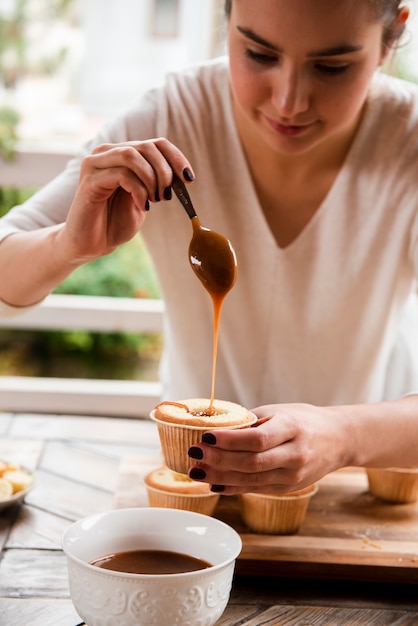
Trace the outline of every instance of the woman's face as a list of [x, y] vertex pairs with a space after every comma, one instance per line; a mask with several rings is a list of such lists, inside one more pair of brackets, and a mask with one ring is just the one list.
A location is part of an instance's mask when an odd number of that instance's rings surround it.
[[276, 151], [290, 155], [304, 153], [329, 140], [348, 136], [355, 131], [367, 94], [372, 75], [384, 59], [382, 43], [383, 24], [374, 19], [368, 4], [361, 0], [251, 0], [233, 0], [228, 29], [228, 40], [232, 88], [239, 127], [260, 138]]

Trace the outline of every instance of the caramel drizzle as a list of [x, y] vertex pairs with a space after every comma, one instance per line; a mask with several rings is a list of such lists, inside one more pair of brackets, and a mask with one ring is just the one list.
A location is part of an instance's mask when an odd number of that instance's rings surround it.
[[208, 409], [203, 410], [195, 412], [191, 411], [189, 407], [184, 404], [171, 401], [164, 401], [159, 403], [156, 408], [164, 405], [175, 406], [179, 408], [185, 409], [187, 413], [198, 417], [202, 417], [206, 416], [210, 417], [216, 414], [216, 411], [214, 407], [208, 407]]
[[[204, 413], [199, 413], [199, 415], [212, 416], [216, 414], [214, 406], [216, 370], [219, 330], [221, 313], [223, 303], [226, 296], [233, 286], [236, 280], [237, 274], [237, 265], [234, 251], [230, 249], [231, 256], [225, 256], [225, 246], [224, 237], [214, 232], [213, 235], [218, 237], [218, 244], [214, 248], [213, 253], [221, 256], [224, 262], [221, 273], [216, 276], [212, 275], [197, 274], [200, 280], [212, 299], [214, 315], [214, 334], [213, 345], [212, 368], [211, 393], [210, 404]], [[192, 220], [195, 241], [195, 248], [199, 240], [199, 233], [204, 229], [196, 215]]]
[[188, 412], [190, 412], [188, 407], [184, 404], [171, 401], [164, 401], [160, 403], [159, 403], [156, 408], [158, 408], [161, 406], [166, 405], [175, 406], [179, 408], [183, 408]]

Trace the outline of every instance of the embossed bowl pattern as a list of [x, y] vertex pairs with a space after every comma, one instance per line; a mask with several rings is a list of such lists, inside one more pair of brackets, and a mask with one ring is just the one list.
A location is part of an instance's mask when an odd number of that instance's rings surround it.
[[[240, 552], [242, 544], [238, 533], [226, 524], [214, 518], [188, 511], [163, 508], [131, 508], [111, 511], [80, 520], [68, 528], [63, 537], [63, 548], [67, 558], [70, 593], [74, 605], [81, 618], [90, 626], [212, 626], [219, 620], [229, 600], [236, 559]], [[178, 574], [158, 575], [141, 575], [110, 571], [88, 564], [92, 560], [109, 553], [136, 549], [165, 550], [185, 553], [210, 562], [211, 566], [207, 569]]]

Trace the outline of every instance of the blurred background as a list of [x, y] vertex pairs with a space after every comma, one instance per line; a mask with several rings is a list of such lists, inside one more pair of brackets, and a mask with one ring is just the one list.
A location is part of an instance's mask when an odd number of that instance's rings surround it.
[[[0, 0], [0, 104], [17, 110], [20, 120], [17, 131], [20, 139], [26, 142], [53, 142], [73, 146], [93, 134], [105, 119], [130, 105], [146, 90], [162, 81], [167, 71], [222, 54], [224, 50], [224, 31], [223, 0]], [[404, 43], [396, 56], [396, 72], [412, 80], [418, 80], [418, 11], [415, 2], [411, 0], [412, 17]]]
[[[223, 54], [225, 27], [222, 0], [0, 0], [0, 161], [13, 160], [16, 151], [34, 150], [71, 152], [95, 133], [106, 120], [133, 104], [145, 91], [161, 82], [168, 71]], [[42, 331], [0, 330], [0, 375], [56, 376], [135, 379], [155, 379], [163, 340], [159, 335], [99, 334], [81, 331]], [[111, 255], [79, 269], [57, 289], [57, 293], [136, 298], [159, 298], [158, 286], [151, 263], [139, 236]], [[386, 70], [418, 83], [418, 15], [417, 0], [409, 0], [412, 14], [404, 41]], [[35, 188], [0, 186], [0, 215], [31, 195]]]
[[17, 110], [20, 117], [18, 137], [26, 142], [50, 141], [73, 146], [88, 137], [109, 117], [132, 104], [142, 93], [162, 81], [166, 72], [223, 53], [223, 0], [0, 0], [0, 102]]
[[[83, 142], [93, 136], [106, 120], [133, 104], [145, 91], [161, 82], [169, 71], [224, 53], [223, 0], [0, 0], [0, 160], [13, 160], [16, 151], [72, 152]], [[0, 329], [0, 375], [156, 380], [163, 338], [158, 334], [100, 333], [78, 330], [52, 331]], [[79, 269], [55, 291], [60, 294], [138, 298], [159, 298], [158, 285], [150, 259], [139, 236], [110, 255]], [[37, 189], [19, 187], [0, 186], [0, 215], [34, 193]]]

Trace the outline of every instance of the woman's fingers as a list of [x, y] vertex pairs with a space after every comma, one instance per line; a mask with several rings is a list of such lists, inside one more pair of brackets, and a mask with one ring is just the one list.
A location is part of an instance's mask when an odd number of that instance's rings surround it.
[[272, 422], [273, 411], [266, 410], [264, 416], [259, 416], [260, 412], [253, 411], [259, 418], [257, 422], [250, 428], [231, 430], [226, 429], [210, 431], [210, 435], [204, 435], [202, 439], [203, 443], [208, 443], [208, 438], [215, 443], [211, 444], [216, 446], [217, 449], [221, 449], [233, 451], [262, 452], [280, 445], [294, 436], [294, 427], [293, 422], [289, 420], [288, 416], [284, 413], [278, 428], [277, 420], [278, 414], [276, 406], [276, 413], [275, 418]]
[[121, 188], [131, 195], [135, 205], [139, 208], [144, 209], [148, 195], [148, 190], [141, 180], [137, 177], [133, 171], [125, 167], [116, 165], [101, 169], [97, 167], [92, 168], [88, 165], [82, 169], [80, 180], [85, 200], [90, 209], [95, 206], [101, 209], [104, 202], [108, 201], [118, 188]]
[[[189, 474], [191, 478], [209, 483], [218, 487], [222, 485], [222, 494], [231, 495], [248, 492], [273, 493], [283, 493], [307, 486], [312, 482], [311, 476], [301, 470], [300, 466], [287, 464], [283, 467], [278, 467], [275, 462], [271, 463], [264, 458], [254, 459], [250, 463], [257, 468], [253, 471], [249, 470], [248, 454], [242, 453], [241, 459], [242, 463], [242, 470], [223, 469], [224, 466], [215, 466], [201, 461], [191, 468]], [[272, 469], [263, 470], [265, 462], [268, 466], [273, 465]]]
[[125, 167], [135, 174], [147, 190], [149, 199], [154, 202], [164, 199], [170, 199], [173, 170], [180, 176], [184, 178], [183, 173], [185, 169], [192, 173], [192, 168], [179, 149], [166, 139], [158, 138], [153, 140], [138, 142], [129, 142], [115, 145], [105, 144], [96, 147], [90, 158], [92, 166], [98, 169], [105, 169], [115, 167]]
[[79, 183], [75, 197], [66, 220], [65, 241], [69, 246], [71, 258], [84, 262], [110, 252], [116, 247], [132, 238], [142, 226], [149, 203], [171, 198], [172, 194], [171, 189], [173, 170], [180, 176], [185, 168], [191, 170], [190, 164], [179, 149], [165, 139], [157, 138], [152, 140], [114, 144], [102, 144], [96, 147], [91, 154], [85, 157], [81, 165]]
[[189, 456], [197, 461], [189, 473], [191, 478], [208, 482], [227, 495], [253, 491], [265, 493], [272, 492], [286, 492], [301, 488], [315, 482], [341, 464], [339, 458], [339, 451], [344, 432], [331, 410], [300, 404], [262, 407], [253, 411], [259, 416], [259, 422], [255, 427], [239, 430], [216, 430], [203, 434], [202, 443], [190, 447]]

